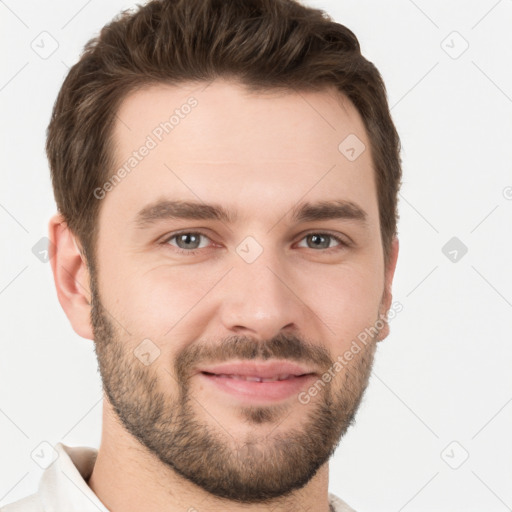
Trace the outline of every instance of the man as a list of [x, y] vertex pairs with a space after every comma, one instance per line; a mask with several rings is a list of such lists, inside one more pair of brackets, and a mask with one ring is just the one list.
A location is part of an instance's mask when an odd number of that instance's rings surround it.
[[180, 511], [349, 511], [353, 509], [328, 491], [328, 462], [354, 418], [369, 379], [377, 342], [389, 335], [386, 316], [392, 302], [391, 288], [398, 252], [396, 205], [401, 176], [399, 139], [390, 117], [384, 85], [376, 68], [361, 56], [355, 34], [322, 13], [289, 0], [155, 0], [115, 19], [90, 43], [63, 83], [49, 126], [47, 148], [58, 211], [48, 226], [55, 251], [51, 260], [58, 297], [76, 333], [94, 342], [104, 389], [102, 441], [99, 450], [57, 444], [58, 458], [44, 473], [37, 493], [5, 508], [5, 512], [54, 510], [175, 512]]

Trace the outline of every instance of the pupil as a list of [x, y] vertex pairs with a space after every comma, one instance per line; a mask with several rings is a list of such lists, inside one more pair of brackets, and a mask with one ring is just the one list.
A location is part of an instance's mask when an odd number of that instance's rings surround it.
[[[322, 245], [322, 239], [324, 240], [323, 245], [324, 246], [326, 245], [325, 242], [327, 239], [326, 237], [317, 235], [310, 235], [313, 242], [316, 247]], [[328, 246], [328, 243], [327, 244]]]
[[[192, 246], [193, 244], [195, 249], [197, 246], [198, 237], [196, 235], [192, 234], [184, 234], [180, 236], [180, 241], [186, 245], [190, 244], [192, 240]], [[194, 246], [194, 242], [195, 240], [195, 244]], [[190, 247], [185, 247], [188, 248]]]

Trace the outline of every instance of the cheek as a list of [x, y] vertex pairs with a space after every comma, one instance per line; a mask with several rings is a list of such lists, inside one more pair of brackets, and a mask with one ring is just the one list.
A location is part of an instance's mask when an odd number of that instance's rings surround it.
[[[215, 311], [222, 306], [225, 287], [215, 288], [229, 267], [200, 265], [171, 266], [158, 264], [143, 269], [127, 259], [105, 267], [101, 295], [108, 312], [131, 333], [134, 340], [147, 338], [152, 339], [163, 348], [171, 338], [175, 349], [183, 342], [200, 337], [209, 322], [214, 321]], [[334, 351], [338, 352], [363, 330], [376, 322], [383, 289], [383, 278], [378, 258], [363, 257], [335, 265], [302, 263], [296, 266], [291, 261], [286, 272], [286, 281], [297, 297], [297, 326], [306, 333], [314, 331], [316, 336], [330, 341]], [[315, 313], [309, 316], [308, 324], [304, 324], [304, 304]]]
[[194, 311], [218, 280], [217, 274], [213, 275], [198, 271], [198, 267], [184, 266], [180, 268], [161, 265], [145, 270], [137, 270], [137, 266], [123, 266], [119, 264], [115, 270], [116, 274], [110, 281], [108, 293], [113, 315], [119, 315], [119, 321], [123, 322], [127, 330], [134, 335], [159, 339], [166, 335], [170, 336], [186, 325], [194, 315]]
[[383, 277], [379, 274], [378, 264], [373, 269], [371, 265], [349, 265], [328, 269], [320, 273], [315, 277], [316, 289], [315, 293], [309, 292], [309, 303], [324, 325], [326, 334], [336, 347], [335, 351], [343, 350], [346, 345], [350, 345], [352, 339], [356, 338], [359, 333], [374, 325], [378, 317], [378, 313], [384, 286]]

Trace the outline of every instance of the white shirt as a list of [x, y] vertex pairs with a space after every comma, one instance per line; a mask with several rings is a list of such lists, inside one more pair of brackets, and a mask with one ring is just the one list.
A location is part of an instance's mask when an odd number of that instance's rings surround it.
[[[54, 462], [44, 470], [36, 493], [1, 508], [0, 512], [110, 512], [94, 493], [87, 483], [94, 466], [98, 451], [89, 447], [70, 447], [58, 442], [55, 448], [58, 456]], [[336, 512], [356, 512], [344, 502], [329, 492], [329, 501]]]

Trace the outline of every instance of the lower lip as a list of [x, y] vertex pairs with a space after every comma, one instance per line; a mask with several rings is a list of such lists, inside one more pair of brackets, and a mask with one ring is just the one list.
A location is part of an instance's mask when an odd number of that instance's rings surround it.
[[236, 379], [208, 374], [200, 373], [199, 377], [216, 386], [223, 391], [237, 397], [251, 400], [276, 401], [285, 399], [297, 394], [314, 380], [315, 374], [309, 374], [280, 381], [262, 382], [249, 381]]

